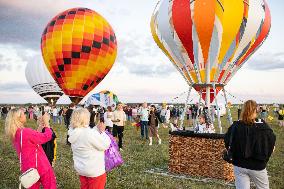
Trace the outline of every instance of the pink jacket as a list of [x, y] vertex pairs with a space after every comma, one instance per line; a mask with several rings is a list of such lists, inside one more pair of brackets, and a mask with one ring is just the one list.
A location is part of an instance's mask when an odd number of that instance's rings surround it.
[[50, 140], [51, 140], [52, 136], [52, 132], [51, 129], [47, 128], [44, 133], [41, 133], [36, 131], [29, 128], [23, 128], [22, 135], [22, 149], [19, 148], [21, 148], [20, 144], [21, 136], [21, 129], [17, 129], [13, 143], [14, 147], [16, 150], [19, 160], [20, 158], [20, 149], [22, 154], [21, 156], [22, 158], [22, 162], [21, 171], [24, 172], [30, 168], [36, 168], [36, 148], [38, 148], [37, 153], [37, 169], [41, 177], [41, 175], [42, 175], [52, 168], [42, 148], [41, 144], [45, 143]]

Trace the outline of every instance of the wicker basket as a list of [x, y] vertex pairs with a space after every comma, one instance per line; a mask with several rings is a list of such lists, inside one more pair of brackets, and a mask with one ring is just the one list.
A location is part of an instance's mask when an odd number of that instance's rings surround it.
[[233, 166], [229, 164], [222, 159], [222, 154], [225, 147], [223, 139], [224, 135], [220, 134], [201, 134], [195, 133], [188, 131], [176, 131], [174, 132], [170, 132], [169, 151], [169, 170], [171, 173], [184, 174], [192, 176], [197, 176], [206, 177], [225, 180], [226, 181], [234, 181]]

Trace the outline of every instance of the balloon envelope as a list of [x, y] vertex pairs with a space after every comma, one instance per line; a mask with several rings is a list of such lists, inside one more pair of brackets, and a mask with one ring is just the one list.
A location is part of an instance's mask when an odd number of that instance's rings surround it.
[[40, 62], [29, 62], [26, 67], [25, 72], [26, 79], [34, 91], [47, 101], [52, 104], [56, 104], [56, 102], [63, 94], [63, 92], [59, 87], [50, 74], [45, 65], [42, 61], [38, 61]]
[[42, 35], [41, 42], [41, 48], [43, 57], [46, 65], [51, 74], [66, 95], [68, 95], [73, 102], [78, 103], [82, 98], [99, 84], [110, 70], [115, 60], [117, 52], [117, 44], [114, 32], [109, 23], [100, 15], [94, 11], [86, 8], [73, 8], [63, 12], [54, 17], [47, 25]]
[[[268, 35], [271, 24], [270, 12], [267, 3], [263, 0], [251, 0], [247, 1], [241, 0], [198, 0], [194, 1], [184, 0], [161, 0], [158, 4], [152, 16], [151, 23], [151, 29], [154, 40], [160, 48], [171, 61], [186, 80], [189, 85], [196, 84], [210, 84], [214, 83], [226, 85], [234, 75], [254, 52], [259, 48]], [[204, 88], [199, 86], [194, 88], [202, 94], [205, 99]], [[210, 94], [212, 102], [214, 95], [212, 88]], [[217, 92], [222, 88], [217, 87]]]

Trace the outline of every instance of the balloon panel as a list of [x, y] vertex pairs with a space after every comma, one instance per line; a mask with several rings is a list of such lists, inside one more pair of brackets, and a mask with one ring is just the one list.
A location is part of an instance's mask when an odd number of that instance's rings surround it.
[[71, 97], [83, 97], [99, 84], [100, 82], [110, 70], [115, 60], [117, 52], [117, 44], [115, 35], [113, 30], [107, 21], [100, 15], [94, 11], [84, 8], [74, 8], [63, 12], [54, 17], [47, 25], [42, 35], [41, 44], [42, 54], [48, 69], [53, 77], [64, 92], [67, 95]]
[[248, 1], [238, 0], [200, 0], [196, 1], [180, 0], [161, 0], [157, 5], [152, 16], [151, 25], [151, 29], [154, 40], [183, 76], [186, 80], [188, 84], [204, 84], [213, 83], [227, 84], [234, 74], [261, 45], [268, 35], [271, 21], [270, 14], [267, 4], [264, 0], [252, 0]]

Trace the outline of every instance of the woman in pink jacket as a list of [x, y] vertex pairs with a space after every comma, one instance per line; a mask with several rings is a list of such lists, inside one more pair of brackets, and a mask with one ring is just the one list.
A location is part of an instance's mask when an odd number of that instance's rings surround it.
[[[46, 129], [44, 133], [38, 132], [29, 128], [25, 128], [24, 125], [26, 122], [26, 116], [22, 109], [17, 108], [10, 110], [7, 116], [5, 124], [5, 130], [6, 134], [12, 139], [13, 145], [16, 150], [19, 160], [21, 151], [21, 156], [22, 162], [20, 166], [21, 172], [23, 173], [31, 168], [36, 168], [36, 148], [37, 150], [37, 168], [40, 178], [38, 182], [33, 185], [30, 189], [39, 189], [41, 184], [44, 189], [56, 189], [56, 179], [52, 168], [41, 146], [41, 144], [45, 143], [50, 140], [52, 136], [52, 132], [49, 126], [49, 117], [46, 113], [44, 119]], [[22, 133], [22, 150], [21, 147], [21, 131]]]

